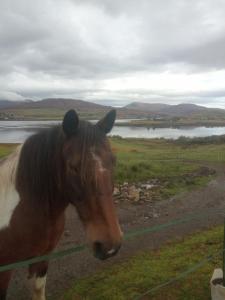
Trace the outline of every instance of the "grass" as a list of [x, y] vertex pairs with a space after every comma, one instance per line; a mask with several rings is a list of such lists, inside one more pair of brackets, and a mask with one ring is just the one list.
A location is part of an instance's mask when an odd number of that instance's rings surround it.
[[134, 157], [134, 154], [136, 159], [140, 158], [140, 159], [144, 158], [151, 161], [162, 160], [162, 161], [171, 160], [188, 160], [189, 162], [193, 160], [196, 162], [202, 161], [215, 162], [225, 162], [225, 142], [223, 141], [217, 144], [211, 143], [207, 144], [197, 143], [192, 144], [192, 143], [187, 144], [182, 142], [178, 143], [176, 141], [172, 141], [161, 139], [125, 139], [117, 137], [111, 138], [111, 141], [113, 150], [117, 153], [118, 159], [122, 158], [128, 161]]
[[15, 149], [17, 145], [15, 144], [0, 144], [0, 159], [9, 154]]
[[204, 300], [211, 299], [210, 294], [209, 283], [214, 267], [222, 267], [222, 245], [223, 227], [216, 227], [216, 228], [198, 233], [181, 241], [176, 241], [169, 244], [156, 251], [141, 252], [121, 264], [117, 264], [109, 267], [106, 270], [98, 272], [94, 275], [76, 281], [70, 290], [65, 293], [63, 300], [76, 300], [80, 299], [91, 300], [123, 300], [127, 299], [131, 300], [150, 289], [175, 277], [180, 273], [185, 271], [209, 255], [215, 255], [212, 261], [207, 263], [195, 272], [181, 280], [161, 289], [153, 294], [146, 296], [142, 299], [161, 300]]
[[197, 176], [196, 175], [201, 167], [201, 161], [215, 163], [225, 162], [225, 144], [185, 144], [168, 141], [161, 139], [152, 140], [148, 139], [124, 139], [117, 137], [111, 138], [112, 149], [116, 153], [117, 159], [117, 165], [115, 171], [115, 178], [116, 182], [121, 184], [125, 181], [131, 183], [147, 181], [156, 178], [160, 180], [162, 187], [159, 191], [159, 198], [164, 198], [172, 196], [178, 193], [191, 190], [191, 189], [205, 185], [212, 177], [204, 174]]

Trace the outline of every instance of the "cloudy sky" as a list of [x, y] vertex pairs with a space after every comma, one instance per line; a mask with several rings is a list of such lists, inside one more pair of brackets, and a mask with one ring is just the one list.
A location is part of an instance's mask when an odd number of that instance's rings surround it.
[[62, 97], [82, 99], [105, 104], [123, 105], [133, 101], [138, 101], [154, 103], [161, 102], [172, 104], [186, 102], [225, 108], [225, 1], [220, 0], [70, 0], [0, 0], [0, 99], [39, 99], [49, 97]]

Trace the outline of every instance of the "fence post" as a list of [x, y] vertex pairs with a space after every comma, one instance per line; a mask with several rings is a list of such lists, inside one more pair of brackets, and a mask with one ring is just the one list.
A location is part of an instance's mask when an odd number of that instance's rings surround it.
[[225, 215], [224, 218], [224, 230], [223, 234], [224, 232], [223, 237], [223, 262], [222, 260], [223, 266], [222, 265], [223, 270], [223, 285], [225, 288]]
[[211, 289], [211, 299], [214, 300], [225, 300], [225, 215], [224, 217], [224, 221], [223, 240], [223, 256], [222, 265], [223, 263], [222, 269], [216, 269], [214, 270], [213, 275], [210, 281]]

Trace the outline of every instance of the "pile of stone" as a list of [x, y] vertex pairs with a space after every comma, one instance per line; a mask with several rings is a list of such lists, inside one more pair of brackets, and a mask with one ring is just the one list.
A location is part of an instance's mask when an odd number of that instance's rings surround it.
[[136, 203], [151, 202], [153, 201], [155, 196], [156, 190], [158, 190], [160, 186], [160, 183], [158, 179], [152, 179], [152, 180], [142, 183], [144, 182], [132, 184], [125, 182], [123, 184], [117, 185], [115, 186], [114, 191], [114, 196], [115, 202], [126, 201], [131, 201]]

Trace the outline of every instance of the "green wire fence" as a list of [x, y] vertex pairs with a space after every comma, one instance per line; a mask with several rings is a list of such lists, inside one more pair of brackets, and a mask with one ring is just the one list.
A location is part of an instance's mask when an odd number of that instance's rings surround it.
[[190, 268], [181, 273], [180, 273], [175, 277], [154, 287], [140, 295], [134, 298], [133, 300], [139, 300], [146, 296], [154, 293], [161, 289], [178, 281], [185, 278], [186, 277], [190, 274], [196, 271], [207, 263], [215, 258], [218, 254], [223, 254], [225, 251], [225, 249], [222, 250], [224, 251], [219, 251], [217, 254], [217, 255], [210, 255], [205, 258], [194, 265]]
[[[138, 229], [127, 233], [124, 238], [125, 240], [129, 240], [142, 235], [153, 232], [161, 231], [172, 226], [187, 223], [193, 220], [198, 220], [205, 217], [209, 216], [213, 213], [220, 213], [222, 212], [215, 209], [209, 212], [201, 214], [190, 214], [183, 218], [170, 221], [166, 223], [161, 224], [149, 227]], [[40, 256], [25, 260], [16, 262], [10, 264], [4, 265], [0, 265], [0, 272], [8, 271], [11, 270], [24, 267], [34, 263], [37, 263], [43, 261], [55, 260], [56, 259], [73, 254], [74, 253], [80, 252], [86, 249], [86, 245], [77, 245], [79, 246], [72, 247], [68, 249], [55, 252], [46, 255]]]
[[[168, 228], [176, 225], [188, 223], [195, 220], [199, 220], [208, 217], [213, 214], [218, 214], [222, 216], [223, 214], [217, 209], [213, 209], [208, 212], [201, 214], [190, 214], [182, 218], [173, 220], [166, 223], [161, 224], [150, 227], [143, 228], [131, 231], [126, 234], [124, 238], [125, 240], [129, 240], [139, 236], [149, 233], [161, 231]], [[20, 268], [25, 267], [31, 264], [36, 263], [43, 261], [54, 260], [76, 253], [83, 251], [88, 248], [84, 245], [80, 245], [78, 246], [69, 248], [69, 249], [59, 251], [46, 255], [36, 257], [22, 261], [20, 261], [6, 265], [0, 265], [0, 272], [2, 272]], [[139, 300], [146, 296], [155, 292], [164, 287], [184, 278], [197, 270], [217, 256], [219, 253], [225, 255], [225, 249], [222, 250], [215, 255], [210, 255], [205, 258], [194, 265], [190, 268], [171, 279], [154, 287], [140, 295], [133, 299], [135, 300]], [[224, 240], [225, 241], [225, 237], [224, 235]], [[225, 247], [225, 242], [224, 243]]]

